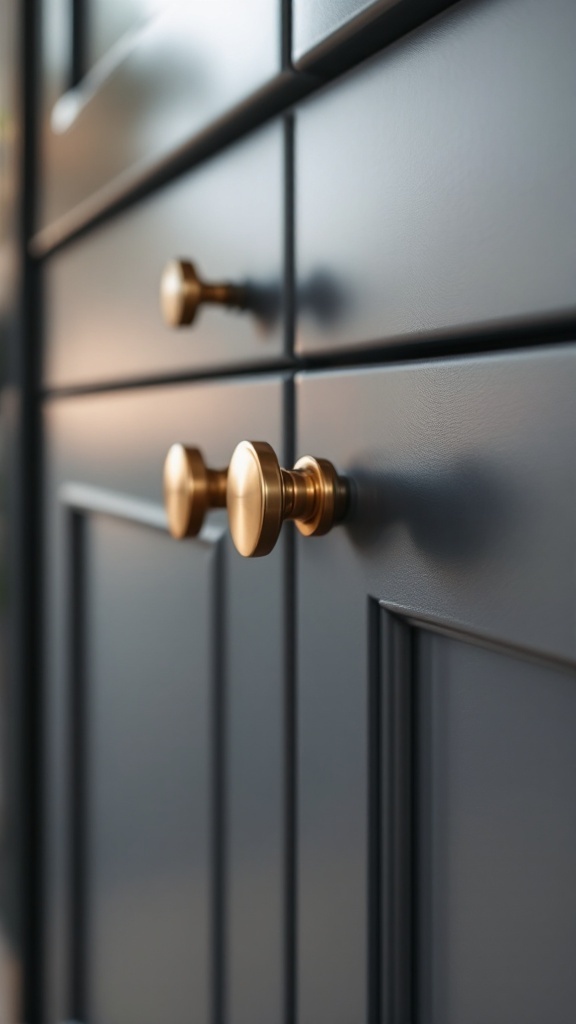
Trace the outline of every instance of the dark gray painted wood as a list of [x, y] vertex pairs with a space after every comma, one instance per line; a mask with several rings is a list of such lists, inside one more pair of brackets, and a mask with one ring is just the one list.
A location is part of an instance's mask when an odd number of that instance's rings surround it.
[[[46, 272], [46, 342], [43, 378], [46, 386], [64, 386], [166, 374], [194, 369], [272, 361], [284, 352], [284, 163], [283, 124], [278, 122], [181, 179], [126, 214], [72, 244], [49, 261]], [[159, 308], [159, 283], [164, 264], [173, 257], [191, 258], [206, 281], [229, 281], [250, 287], [253, 309], [243, 312], [215, 307], [201, 309], [193, 326], [177, 329], [165, 327]]]
[[576, 68], [571, 44], [576, 31], [576, 9], [571, 0], [491, 0], [460, 3], [303, 107], [296, 117], [296, 251], [298, 302], [297, 351], [306, 354], [448, 337], [574, 316], [574, 280], [576, 276], [576, 212], [572, 185], [576, 171], [576, 124], [574, 108], [568, 98], [576, 93]]
[[[122, 39], [92, 69], [74, 92], [67, 93], [71, 68], [69, 11], [61, 0], [47, 0], [43, 5], [44, 38], [43, 87], [42, 189], [38, 227], [44, 227], [123, 176], [130, 175], [165, 156], [267, 84], [281, 69], [281, 0], [251, 0], [239, 5], [230, 0], [172, 5]], [[67, 127], [67, 119], [74, 109], [76, 115]]]
[[[121, 1022], [155, 1018], [168, 1011], [171, 1020], [249, 1020], [261, 1015], [280, 1024], [284, 995], [284, 746], [282, 712], [284, 700], [284, 553], [280, 545], [261, 575], [236, 553], [228, 540], [223, 512], [212, 515], [198, 540], [177, 544], [165, 534], [162, 507], [162, 464], [167, 447], [176, 439], [201, 445], [210, 463], [224, 466], [240, 436], [270, 437], [283, 455], [284, 382], [263, 380], [256, 382], [184, 385], [53, 401], [46, 405], [46, 644], [48, 730], [46, 788], [49, 855], [46, 870], [46, 1020], [99, 1019]], [[235, 769], [250, 764], [259, 766], [261, 783]]]
[[[297, 539], [298, 1018], [301, 1024], [371, 1019], [397, 1024], [414, 1014], [426, 1024], [553, 1020], [570, 1024], [574, 1002], [576, 820], [573, 799], [576, 662], [576, 595], [574, 521], [576, 486], [572, 439], [576, 428], [576, 348], [571, 348], [299, 377], [296, 395], [296, 453], [329, 457], [354, 483], [350, 522], [320, 540]], [[414, 875], [409, 886], [406, 874], [411, 857]], [[410, 937], [406, 922], [417, 924]]]
[[571, 783], [576, 773], [576, 672], [523, 660], [512, 654], [477, 647], [472, 643], [431, 633], [424, 628], [416, 638], [417, 679], [418, 780], [421, 824], [417, 847], [421, 963], [419, 1020], [450, 1024], [470, 1024], [481, 1019], [501, 1024], [514, 1018], [536, 1024], [544, 1018], [567, 1024], [572, 1019], [576, 988], [573, 966], [576, 943], [576, 816]]
[[87, 781], [86, 906], [86, 999], [91, 1019], [135, 1023], [168, 1015], [172, 1021], [188, 1021], [191, 1006], [200, 1021], [210, 1020], [210, 916], [211, 720], [212, 683], [216, 673], [214, 646], [222, 643], [217, 610], [220, 595], [219, 541], [196, 543], [185, 555], [166, 534], [97, 514], [87, 522], [83, 599], [86, 607], [85, 692]]

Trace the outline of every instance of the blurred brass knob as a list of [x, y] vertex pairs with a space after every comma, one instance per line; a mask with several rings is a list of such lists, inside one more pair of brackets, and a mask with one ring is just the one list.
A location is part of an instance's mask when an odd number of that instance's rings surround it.
[[268, 554], [274, 548], [284, 519], [293, 519], [299, 531], [306, 536], [326, 534], [343, 519], [347, 508], [349, 493], [347, 481], [337, 474], [333, 465], [327, 460], [305, 456], [296, 463], [293, 470], [282, 469], [271, 446], [264, 442], [242, 441], [235, 449], [229, 466], [227, 486], [227, 507], [232, 538], [239, 553], [247, 557], [256, 557]]
[[200, 450], [175, 443], [169, 450], [164, 463], [164, 499], [170, 535], [177, 539], [196, 536], [200, 532], [206, 512], [211, 508], [226, 507], [226, 486], [227, 470], [215, 470], [207, 468]]
[[199, 305], [205, 303], [218, 304], [230, 307], [246, 308], [246, 294], [244, 289], [230, 284], [207, 284], [200, 279], [193, 264], [184, 259], [172, 259], [167, 263], [162, 274], [160, 289], [160, 301], [164, 320], [168, 326], [175, 327], [193, 324]]

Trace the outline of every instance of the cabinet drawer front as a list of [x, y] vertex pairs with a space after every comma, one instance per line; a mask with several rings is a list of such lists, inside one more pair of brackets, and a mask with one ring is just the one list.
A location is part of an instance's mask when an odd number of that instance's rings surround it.
[[238, 556], [230, 542], [224, 509], [211, 512], [198, 536], [180, 543], [168, 536], [162, 496], [162, 465], [170, 445], [176, 441], [201, 447], [209, 466], [224, 467], [241, 436], [265, 436], [284, 454], [285, 381], [262, 379], [116, 391], [50, 401], [45, 408], [45, 602], [47, 859], [45, 876], [47, 1020], [173, 1021], [207, 1023], [219, 1012], [225, 961], [227, 1006], [233, 1019], [282, 1022], [284, 907], [284, 683], [286, 552], [283, 543], [260, 568]]
[[[45, 227], [123, 176], [123, 181], [172, 152], [264, 86], [281, 71], [281, 0], [249, 0], [239, 5], [232, 0], [197, 0], [169, 5], [153, 17], [144, 17], [153, 4], [125, 5], [129, 29], [87, 72], [77, 88], [68, 92], [72, 58], [68, 48], [72, 33], [60, 0], [47, 0], [44, 12], [46, 23], [43, 82], [45, 115], [42, 147], [43, 181], [38, 228]], [[89, 37], [87, 59], [92, 56]], [[124, 12], [116, 10], [118, 22]]]
[[[48, 261], [46, 272], [46, 339], [44, 381], [47, 386], [65, 386], [177, 373], [190, 370], [275, 361], [284, 351], [283, 278], [284, 271], [283, 126], [279, 121], [177, 181], [142, 204], [67, 247]], [[162, 320], [159, 302], [159, 285], [164, 264], [173, 257], [189, 258], [207, 281], [228, 281], [248, 288], [253, 308], [241, 312], [214, 306], [201, 307], [192, 326], [169, 329]]]
[[298, 926], [298, 1019], [305, 1024], [345, 1024], [351, 1020], [424, 1021], [428, 1024], [476, 1024], [480, 1021], [571, 1024], [576, 990], [576, 806], [572, 795], [576, 761], [575, 511], [576, 345], [495, 357], [420, 362], [377, 370], [301, 375], [296, 388], [296, 453], [320, 453], [351, 479], [353, 498], [349, 521], [318, 541], [297, 537], [296, 586]]
[[569, 98], [576, 94], [576, 70], [572, 42], [576, 33], [576, 8], [570, 0], [491, 0], [482, 4], [459, 4], [314, 100], [298, 114], [296, 138], [296, 243], [298, 286], [298, 352], [309, 353], [447, 337], [574, 315], [576, 267], [576, 206], [572, 192], [576, 171], [576, 110]]

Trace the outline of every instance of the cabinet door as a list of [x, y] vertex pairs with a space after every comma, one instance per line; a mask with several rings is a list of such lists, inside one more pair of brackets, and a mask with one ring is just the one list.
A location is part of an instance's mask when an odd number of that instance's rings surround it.
[[571, 1023], [576, 997], [576, 801], [576, 652], [575, 431], [576, 348], [569, 348], [301, 377], [296, 387], [297, 452], [330, 458], [353, 482], [349, 522], [320, 541], [297, 539], [298, 1017], [300, 1024], [349, 1024], [350, 1020], [434, 1024]]
[[284, 558], [281, 550], [264, 568], [242, 560], [229, 543], [225, 511], [211, 513], [197, 539], [179, 543], [168, 537], [162, 502], [162, 466], [165, 453], [174, 440], [201, 445], [209, 465], [224, 466], [240, 436], [272, 436], [282, 449], [284, 382], [266, 381], [189, 385], [52, 400], [46, 406], [46, 585], [47, 743], [46, 816], [48, 833], [46, 883], [47, 1020], [107, 1021], [111, 1024], [154, 1024], [163, 1018], [175, 1024], [221, 1020], [225, 1008], [230, 1021], [262, 1019], [280, 1024], [283, 999], [282, 948], [284, 889], [283, 849]]

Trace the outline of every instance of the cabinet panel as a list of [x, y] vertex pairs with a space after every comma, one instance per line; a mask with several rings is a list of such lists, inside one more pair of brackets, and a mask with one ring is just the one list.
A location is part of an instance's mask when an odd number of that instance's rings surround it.
[[211, 683], [215, 676], [213, 645], [222, 641], [217, 613], [219, 543], [196, 543], [186, 555], [162, 532], [98, 513], [84, 519], [84, 588], [77, 598], [84, 602], [85, 633], [84, 710], [86, 807], [76, 809], [85, 816], [86, 838], [85, 863], [80, 867], [85, 877], [85, 992], [94, 1019], [129, 1023], [157, 1019], [167, 1013], [174, 1021], [188, 1021], [191, 1004], [199, 1021], [210, 1019], [210, 945]]
[[[260, 1013], [280, 1024], [284, 995], [284, 746], [285, 552], [280, 547], [261, 572], [238, 556], [229, 542], [223, 510], [209, 516], [199, 537], [179, 544], [168, 537], [162, 502], [162, 463], [169, 445], [176, 440], [201, 445], [209, 465], [224, 466], [240, 436], [266, 436], [283, 451], [284, 381], [266, 381], [191, 385], [55, 400], [46, 404], [46, 582], [47, 748], [46, 975], [48, 1020], [104, 1018], [112, 1022], [153, 1021], [168, 1011], [173, 1021], [208, 1021], [226, 1012], [229, 1020], [248, 1020]], [[259, 767], [261, 782], [235, 769], [249, 763]], [[251, 947], [246, 951], [247, 917]]]
[[[74, 38], [70, 18], [71, 9], [61, 0], [48, 0], [44, 3], [42, 184], [38, 228], [43, 228], [106, 189], [124, 184], [208, 127], [260, 89], [281, 72], [281, 0], [250, 0], [239, 5], [229, 0], [218, 0], [150, 5], [148, 17], [128, 18], [132, 25], [81, 75], [78, 83], [73, 80], [74, 66], [78, 63], [70, 46]], [[97, 56], [102, 43], [97, 21], [87, 56]]]
[[576, 996], [576, 982], [572, 968], [576, 939], [576, 905], [575, 886], [576, 818], [571, 791], [576, 765], [573, 737], [576, 726], [576, 672], [520, 659], [513, 653], [491, 650], [425, 630], [415, 631], [414, 670], [416, 733], [416, 788], [420, 802], [420, 825], [415, 847], [420, 899], [418, 922], [421, 945], [419, 1020], [452, 1024], [486, 1020], [501, 1022], [517, 1019], [536, 1024], [545, 1017], [568, 1024]]
[[576, 9], [570, 0], [556, 0], [545, 6], [537, 0], [490, 0], [484, 3], [460, 3], [302, 107], [296, 119], [296, 248], [298, 300], [297, 349], [302, 354], [407, 343], [464, 335], [573, 316], [576, 263], [576, 209], [571, 197], [576, 166], [575, 108], [565, 99], [576, 91], [576, 70], [570, 44], [576, 30]]
[[572, 347], [456, 361], [440, 360], [377, 370], [301, 375], [296, 392], [296, 451], [329, 458], [353, 483], [349, 522], [319, 541], [297, 538], [297, 558], [298, 1016], [301, 1023], [380, 1019], [392, 1024], [415, 1017], [429, 1024], [543, 1019], [569, 1024], [575, 993], [570, 964], [576, 952], [575, 904], [576, 818], [570, 792], [575, 765], [572, 738], [576, 722], [575, 547], [573, 526], [576, 482], [572, 453], [576, 416], [572, 394], [576, 375], [576, 350]]
[[[273, 361], [285, 351], [284, 295], [284, 139], [282, 122], [275, 123], [174, 183], [124, 215], [75, 242], [49, 260], [46, 266], [46, 321], [44, 381], [47, 386], [64, 386], [169, 374], [192, 369]], [[213, 306], [201, 307], [192, 326], [171, 329], [163, 323], [159, 301], [160, 278], [165, 264], [173, 257], [190, 259], [205, 280], [230, 282], [248, 288], [250, 308], [244, 311]]]

